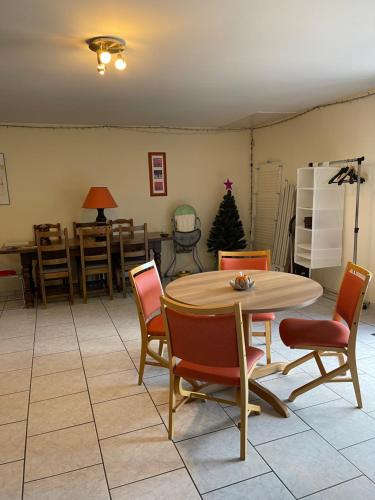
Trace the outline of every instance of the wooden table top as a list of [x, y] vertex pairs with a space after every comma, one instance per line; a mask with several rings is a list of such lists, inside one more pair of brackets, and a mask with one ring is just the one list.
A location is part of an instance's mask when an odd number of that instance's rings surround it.
[[240, 302], [243, 312], [253, 313], [268, 312], [275, 312], [290, 309], [298, 309], [314, 303], [324, 292], [321, 285], [311, 279], [292, 274], [269, 271], [255, 271], [243, 270], [244, 273], [251, 274], [255, 280], [255, 284], [249, 291], [239, 291], [232, 289], [229, 283], [240, 271], [215, 271], [195, 274], [175, 280], [166, 286], [166, 295], [176, 301], [195, 306], [216, 306]]
[[[35, 242], [31, 241], [26, 244], [21, 245], [17, 246], [6, 246], [0, 247], [0, 254], [8, 254], [27, 253], [31, 253], [36, 252], [37, 246], [36, 248]], [[165, 241], [172, 240], [173, 236], [169, 234], [168, 236], [161, 236], [159, 232], [148, 232], [148, 242], [157, 241]], [[143, 242], [143, 237], [137, 234], [131, 239], [124, 240], [125, 244], [133, 245], [135, 244], [139, 244]], [[79, 238], [69, 238], [69, 249], [75, 249], [79, 248]], [[115, 245], [119, 243], [119, 237], [114, 237], [111, 242]]]

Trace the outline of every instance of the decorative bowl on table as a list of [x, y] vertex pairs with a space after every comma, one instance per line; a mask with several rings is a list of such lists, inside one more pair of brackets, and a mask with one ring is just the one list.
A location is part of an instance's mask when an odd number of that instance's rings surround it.
[[250, 290], [254, 285], [255, 282], [249, 274], [243, 274], [241, 271], [234, 279], [230, 280], [230, 285], [231, 285], [233, 289], [240, 291]]

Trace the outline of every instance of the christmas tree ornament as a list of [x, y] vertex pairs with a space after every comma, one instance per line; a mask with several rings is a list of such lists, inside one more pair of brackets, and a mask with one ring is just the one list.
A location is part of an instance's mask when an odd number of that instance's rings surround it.
[[233, 182], [229, 180], [229, 178], [227, 178], [227, 179], [224, 183], [225, 187], [226, 185], [226, 190], [229, 191], [233, 190], [232, 189]]

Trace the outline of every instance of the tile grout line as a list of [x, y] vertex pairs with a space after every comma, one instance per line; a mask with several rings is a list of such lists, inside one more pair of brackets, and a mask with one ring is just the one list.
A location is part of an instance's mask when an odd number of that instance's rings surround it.
[[[246, 439], [248, 443], [261, 458], [266, 464], [269, 467], [270, 471], [261, 474], [253, 477], [252, 478], [248, 478], [242, 481], [239, 482], [241, 482], [262, 476], [271, 472], [272, 473], [274, 474], [289, 492], [292, 496], [293, 498], [297, 498], [296, 497], [289, 488], [270, 465], [268, 462], [261, 454], [257, 449], [257, 445], [253, 445], [249, 440], [249, 438]], [[238, 427], [233, 418], [228, 414], [228, 417], [233, 421], [236, 428], [238, 429]], [[226, 414], [225, 408], [222, 409], [225, 411]], [[272, 441], [276, 441], [278, 439], [276, 439]], [[305, 432], [307, 431], [303, 431], [301, 432]], [[232, 485], [227, 485], [230, 486]], [[214, 491], [216, 490], [211, 490]]]
[[99, 465], [103, 465], [102, 462], [98, 462], [98, 463], [83, 467], [67, 471], [62, 472], [55, 474], [47, 476], [40, 477], [25, 482], [25, 484], [30, 484], [35, 482], [53, 478], [57, 477], [74, 472], [75, 472], [87, 469], [98, 466]]
[[316, 493], [320, 493], [326, 491], [327, 491], [343, 484], [350, 483], [350, 482], [360, 478], [362, 477], [366, 477], [362, 472], [361, 475], [355, 477], [341, 482], [334, 485], [323, 488], [311, 494], [312, 493], [299, 497], [299, 500], [301, 500], [311, 495], [315, 495]]
[[80, 343], [78, 338], [77, 331], [77, 327], [75, 321], [74, 314], [70, 303], [70, 310], [72, 315], [73, 323], [78, 344], [79, 348], [80, 358], [81, 356], [82, 369], [84, 374], [87, 390], [93, 421], [95, 431], [97, 439], [97, 442], [102, 462], [103, 470], [106, 482], [108, 493], [110, 498], [112, 498], [111, 496], [107, 474], [102, 451], [99, 438], [97, 426], [93, 409], [93, 404], [92, 404], [90, 392], [83, 360]]
[[132, 485], [146, 481], [149, 479], [153, 479], [174, 472], [181, 470], [185, 470], [185, 466], [182, 466], [168, 471], [153, 475], [147, 478], [140, 479], [126, 483], [114, 487], [109, 491], [113, 492], [112, 491], [123, 487], [126, 486]]
[[[178, 449], [176, 445], [173, 441], [174, 440], [171, 441], [177, 453], [187, 472], [197, 492], [201, 499], [203, 498], [199, 491], [199, 490], [196, 484], [191, 475], [189, 470]], [[143, 386], [145, 387], [146, 391], [149, 396], [151, 401], [155, 408], [158, 414], [162, 424], [166, 430], [166, 432], [168, 432], [165, 424], [157, 407], [154, 402], [150, 393], [147, 387], [143, 381]], [[125, 349], [132, 361], [138, 373], [138, 370], [126, 347], [124, 342], [121, 337], [118, 333], [119, 336], [123, 344]], [[110, 314], [104, 304], [103, 305], [105, 309], [106, 309], [107, 313], [111, 320], [117, 332], [118, 332], [116, 325], [114, 323], [110, 315]]]
[[[322, 435], [316, 430], [314, 429], [310, 429], [314, 432], [322, 439], [332, 448], [341, 455], [341, 457], [349, 463], [362, 475], [368, 478], [371, 482], [375, 484], [375, 481], [374, 481], [370, 478], [349, 459], [340, 451], [342, 450], [337, 449]], [[302, 421], [308, 425], [306, 421], [300, 416], [299, 417]], [[356, 444], [355, 444], [351, 446], [356, 446]], [[349, 447], [344, 448], [347, 449], [351, 447]], [[351, 478], [354, 479], [356, 478]]]
[[60, 431], [69, 429], [86, 425], [93, 422], [95, 420], [94, 419], [89, 421], [80, 423], [81, 424], [76, 424], [60, 428], [47, 431], [43, 432], [40, 432], [36, 434], [30, 434], [32, 435], [27, 434], [27, 437], [31, 439], [32, 438], [37, 437], [55, 432], [59, 432]]
[[35, 318], [33, 342], [31, 362], [30, 380], [29, 387], [29, 393], [27, 407], [26, 423], [25, 436], [24, 456], [23, 471], [22, 482], [21, 499], [25, 498], [24, 497], [24, 487], [25, 481], [26, 465], [27, 443], [27, 432], [29, 419], [30, 407], [31, 396], [32, 384], [32, 375], [34, 359], [35, 337], [35, 335], [37, 320], [38, 309], [36, 304]]

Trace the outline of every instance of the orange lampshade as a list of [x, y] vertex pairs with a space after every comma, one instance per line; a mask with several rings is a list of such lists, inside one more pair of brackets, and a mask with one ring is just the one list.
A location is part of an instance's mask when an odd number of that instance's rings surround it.
[[115, 208], [118, 206], [112, 196], [108, 188], [106, 187], [91, 187], [82, 206], [84, 208], [93, 208], [91, 209], [100, 208]]

